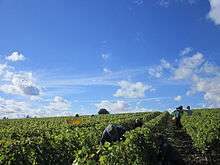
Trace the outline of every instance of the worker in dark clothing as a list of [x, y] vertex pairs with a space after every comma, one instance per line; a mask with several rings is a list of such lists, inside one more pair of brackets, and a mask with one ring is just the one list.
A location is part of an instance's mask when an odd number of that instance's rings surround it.
[[175, 109], [181, 111], [179, 112], [183, 111], [183, 106], [180, 106]]
[[[126, 128], [120, 125], [110, 124], [105, 128], [105, 130], [103, 132], [100, 142], [101, 145], [103, 145], [106, 141], [111, 143], [112, 142], [120, 141], [121, 140], [125, 140], [125, 137], [122, 135], [128, 130], [130, 129], [128, 128]], [[138, 127], [142, 127], [143, 123], [143, 119], [141, 118], [140, 119], [136, 119], [132, 124], [134, 127], [131, 128], [133, 129]]]
[[187, 110], [188, 116], [191, 116], [192, 115], [192, 111], [190, 107], [191, 106], [187, 106]]
[[140, 119], [136, 119], [135, 122], [135, 128], [138, 127], [142, 127], [143, 123], [143, 119], [142, 118]]
[[174, 112], [175, 117], [176, 125], [177, 128], [181, 128], [182, 127], [181, 122], [181, 113], [183, 113], [183, 106], [181, 106], [177, 108], [176, 109]]
[[121, 125], [109, 124], [105, 129], [103, 132], [100, 142], [101, 145], [103, 145], [106, 141], [111, 143], [112, 142], [120, 141], [121, 140], [125, 140], [125, 137], [123, 135], [126, 131], [126, 129], [122, 126]]

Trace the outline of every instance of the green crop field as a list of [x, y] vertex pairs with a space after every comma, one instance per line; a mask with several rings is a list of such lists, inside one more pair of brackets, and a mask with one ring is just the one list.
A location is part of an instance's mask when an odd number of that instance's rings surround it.
[[[0, 164], [10, 165], [11, 164], [17, 165], [42, 164], [68, 164], [127, 164], [159, 164], [166, 161], [161, 153], [158, 138], [159, 136], [163, 136], [176, 154], [179, 154], [179, 160], [186, 164], [218, 164], [220, 160], [219, 158], [220, 122], [220, 109], [213, 110], [194, 110], [192, 116], [183, 115], [182, 120], [183, 128], [180, 130], [176, 130], [171, 120], [171, 115], [167, 112], [152, 112], [127, 114], [84, 116], [80, 117], [80, 125], [70, 125], [65, 122], [72, 117], [42, 118], [19, 119], [7, 120], [0, 120]], [[126, 140], [110, 144], [106, 143], [101, 147], [98, 145], [103, 131], [109, 123], [114, 123], [123, 125], [130, 130], [125, 133]], [[133, 121], [137, 118], [143, 118], [144, 124], [142, 127], [134, 128]]]

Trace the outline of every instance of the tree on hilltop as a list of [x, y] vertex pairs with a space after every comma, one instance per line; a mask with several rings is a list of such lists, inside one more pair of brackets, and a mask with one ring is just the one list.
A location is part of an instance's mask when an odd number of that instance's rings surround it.
[[110, 114], [109, 111], [105, 110], [107, 109], [101, 108], [98, 113], [99, 115], [102, 114]]

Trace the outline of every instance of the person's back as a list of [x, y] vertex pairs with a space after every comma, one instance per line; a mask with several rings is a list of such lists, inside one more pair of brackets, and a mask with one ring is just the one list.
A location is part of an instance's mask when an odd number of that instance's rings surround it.
[[106, 141], [112, 143], [110, 142], [115, 142], [125, 138], [123, 136], [123, 135], [126, 131], [126, 130], [123, 126], [119, 125], [109, 124], [105, 129], [103, 132], [100, 142], [101, 145], [103, 145]]
[[175, 118], [179, 118], [180, 117], [180, 113], [179, 110], [176, 110], [175, 113]]
[[175, 114], [175, 118], [176, 126], [177, 128], [181, 128], [182, 127], [180, 119], [181, 119], [181, 113], [182, 107], [178, 107], [177, 109], [176, 107]]
[[191, 106], [187, 106], [187, 111], [189, 116], [193, 115], [192, 114], [192, 111], [190, 107]]
[[135, 128], [138, 127], [142, 127], [143, 123], [143, 119], [136, 119], [135, 122]]

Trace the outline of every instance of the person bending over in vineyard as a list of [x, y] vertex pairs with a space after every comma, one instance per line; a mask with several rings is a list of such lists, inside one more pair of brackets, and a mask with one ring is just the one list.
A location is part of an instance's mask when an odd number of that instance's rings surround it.
[[[129, 130], [129, 128], [126, 129], [126, 128], [120, 125], [109, 124], [105, 129], [103, 132], [102, 137], [100, 141], [100, 143], [102, 146], [105, 142], [106, 141], [111, 143], [112, 142], [123, 140], [125, 140], [125, 137], [122, 135], [127, 131], [125, 130]], [[136, 119], [133, 124], [134, 124], [134, 127], [132, 129], [139, 127], [142, 127], [143, 123], [143, 119], [141, 117], [140, 119]]]
[[136, 119], [135, 122], [135, 128], [138, 127], [142, 127], [143, 123], [143, 119], [142, 118], [140, 119]]
[[103, 132], [100, 142], [100, 145], [104, 145], [104, 144], [106, 141], [111, 143], [112, 142], [120, 141], [121, 140], [125, 140], [125, 137], [123, 135], [126, 131], [126, 129], [122, 126], [121, 125], [109, 124], [105, 129]]

